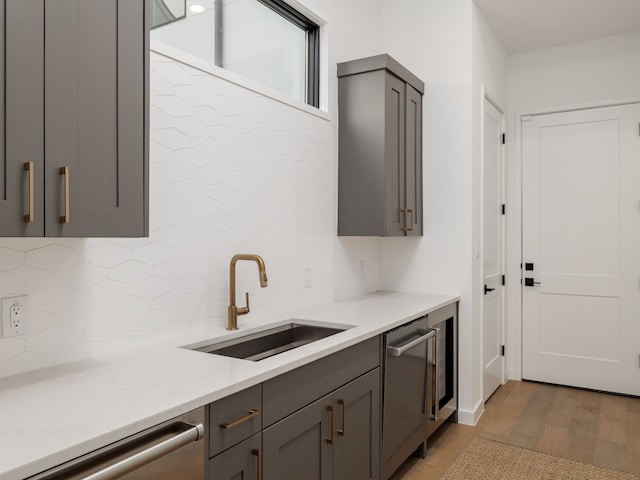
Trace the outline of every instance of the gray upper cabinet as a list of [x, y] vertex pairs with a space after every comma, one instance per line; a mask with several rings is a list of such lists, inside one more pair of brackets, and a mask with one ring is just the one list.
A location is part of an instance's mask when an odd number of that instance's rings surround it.
[[44, 229], [43, 199], [44, 185], [44, 142], [43, 138], [44, 84], [44, 28], [44, 0], [0, 0], [0, 24], [5, 35], [0, 35], [0, 67], [3, 71], [0, 77], [0, 114], [0, 143], [0, 230], [0, 234], [6, 236], [42, 236]]
[[[5, 109], [6, 127], [4, 158], [6, 176], [0, 204], [1, 236], [123, 237], [148, 235], [148, 6], [144, 0], [4, 0], [6, 16], [3, 20], [5, 35]], [[33, 171], [25, 170], [27, 162], [33, 162]], [[33, 216], [28, 218], [31, 203]]]
[[380, 55], [338, 64], [339, 126], [339, 187], [338, 236], [421, 236], [423, 232], [422, 191], [422, 98], [425, 83], [388, 55]]

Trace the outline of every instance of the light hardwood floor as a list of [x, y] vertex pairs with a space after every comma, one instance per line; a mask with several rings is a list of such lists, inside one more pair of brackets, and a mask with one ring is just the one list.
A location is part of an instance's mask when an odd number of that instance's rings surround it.
[[429, 439], [427, 459], [422, 459], [411, 457], [389, 480], [438, 480], [473, 438], [479, 436], [579, 461], [634, 473], [640, 475], [640, 399], [530, 382], [510, 381], [498, 389], [486, 404], [484, 413], [475, 427], [448, 423]]

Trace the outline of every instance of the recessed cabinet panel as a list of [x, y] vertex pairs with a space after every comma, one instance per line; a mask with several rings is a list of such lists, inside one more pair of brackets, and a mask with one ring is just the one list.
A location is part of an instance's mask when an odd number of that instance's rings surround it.
[[261, 478], [260, 472], [261, 467], [260, 463], [262, 459], [261, 451], [262, 447], [262, 434], [258, 433], [252, 437], [216, 456], [209, 461], [207, 480], [252, 480]]
[[263, 431], [264, 458], [263, 463], [263, 479], [268, 480], [331, 480], [332, 476], [331, 467], [331, 444], [326, 440], [331, 438], [332, 432], [331, 411], [327, 410], [331, 405], [331, 396], [327, 396], [315, 402]]
[[144, 121], [145, 37], [142, 27], [145, 21], [144, 0], [53, 0], [46, 2], [45, 111], [46, 189], [46, 234], [56, 236], [140, 236], [144, 234], [145, 195], [143, 184], [145, 149]]
[[333, 397], [336, 410], [335, 426], [336, 430], [336, 439], [333, 451], [333, 480], [379, 480], [380, 428], [380, 369], [377, 368], [346, 385], [334, 393]]
[[411, 86], [407, 84], [406, 95], [406, 112], [405, 143], [406, 147], [405, 160], [406, 169], [404, 178], [406, 205], [407, 236], [421, 236], [423, 232], [422, 221], [423, 217], [422, 188], [422, 95]]
[[[74, 156], [76, 174], [72, 183], [77, 190], [76, 200], [79, 206], [117, 207], [119, 202], [117, 186], [118, 170], [118, 24], [117, 1], [75, 0], [78, 18], [75, 30], [71, 28], [66, 32], [75, 38], [74, 50], [64, 52], [70, 55], [69, 60], [76, 59], [76, 64], [66, 71], [68, 78], [58, 75], [58, 82], [68, 81], [65, 86], [70, 91], [67, 115], [74, 115], [77, 128], [77, 147], [74, 152], [70, 147], [68, 153]], [[75, 128], [68, 128], [75, 123], [71, 120], [65, 129], [71, 133]], [[55, 52], [54, 63], [61, 52]], [[76, 88], [69, 87], [77, 79]], [[70, 65], [69, 61], [60, 63]], [[63, 87], [59, 84], [53, 88]]]
[[[43, 204], [44, 171], [43, 166], [44, 149], [43, 138], [44, 40], [44, 0], [1, 0], [0, 5], [0, 24], [5, 35], [0, 35], [0, 65], [4, 74], [0, 76], [0, 179], [0, 236], [42, 236], [44, 223]], [[29, 166], [26, 171], [25, 164]]]
[[405, 186], [404, 187], [405, 169], [404, 160], [405, 154], [405, 143], [404, 139], [405, 123], [405, 105], [406, 87], [405, 82], [390, 74], [385, 73], [385, 112], [384, 117], [386, 121], [384, 132], [385, 139], [384, 156], [382, 160], [384, 162], [385, 176], [381, 184], [386, 192], [385, 207], [386, 217], [385, 236], [400, 236], [404, 234], [403, 228], [404, 214], [401, 209], [404, 204]]
[[[338, 235], [382, 235], [385, 229], [385, 194], [383, 189], [372, 187], [383, 185], [388, 174], [384, 160], [385, 150], [385, 121], [386, 96], [373, 93], [385, 91], [385, 71], [380, 70], [359, 75], [341, 78], [339, 82], [339, 159], [338, 192]], [[373, 136], [371, 132], [380, 132]]]

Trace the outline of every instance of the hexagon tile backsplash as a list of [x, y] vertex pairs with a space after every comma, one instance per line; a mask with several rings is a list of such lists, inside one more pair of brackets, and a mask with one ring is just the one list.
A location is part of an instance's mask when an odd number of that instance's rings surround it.
[[[154, 344], [180, 345], [225, 327], [228, 298], [228, 264], [232, 255], [239, 252], [260, 253], [266, 262], [270, 287], [261, 290], [254, 264], [238, 265], [238, 292], [250, 291], [252, 298], [252, 312], [240, 320], [240, 326], [304, 306], [376, 290], [380, 283], [378, 239], [368, 238], [336, 238], [336, 165], [335, 123], [300, 110], [152, 52], [151, 67], [150, 239], [0, 239], [0, 297], [29, 294], [30, 334], [0, 341], [0, 377], [116, 350]], [[312, 268], [312, 288], [304, 288], [305, 267]]]

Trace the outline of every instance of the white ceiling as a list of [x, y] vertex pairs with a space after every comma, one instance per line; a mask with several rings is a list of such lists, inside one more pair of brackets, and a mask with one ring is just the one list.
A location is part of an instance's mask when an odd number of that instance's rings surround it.
[[544, 48], [601, 37], [640, 30], [640, 0], [475, 0], [476, 4], [508, 52], [513, 53]]

